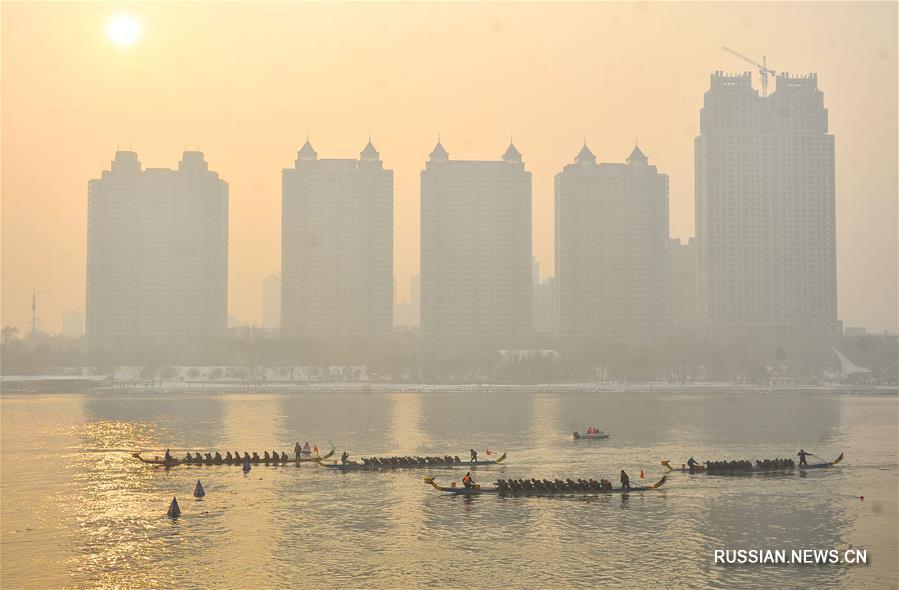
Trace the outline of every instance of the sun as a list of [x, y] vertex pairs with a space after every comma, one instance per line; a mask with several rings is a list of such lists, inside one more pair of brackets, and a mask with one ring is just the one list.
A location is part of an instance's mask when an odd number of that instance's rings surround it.
[[124, 47], [129, 46], [135, 43], [139, 37], [140, 33], [140, 27], [138, 22], [132, 17], [125, 15], [120, 15], [112, 18], [109, 22], [107, 28], [107, 34], [111, 41], [117, 45]]

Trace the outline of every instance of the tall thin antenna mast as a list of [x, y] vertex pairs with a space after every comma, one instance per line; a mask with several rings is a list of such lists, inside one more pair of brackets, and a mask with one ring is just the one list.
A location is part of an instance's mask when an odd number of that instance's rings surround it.
[[37, 305], [37, 301], [36, 296], [37, 294], [35, 286], [33, 284], [32, 293], [32, 309], [31, 330], [31, 334], [34, 335], [37, 333], [37, 327], [39, 320], [36, 313]]

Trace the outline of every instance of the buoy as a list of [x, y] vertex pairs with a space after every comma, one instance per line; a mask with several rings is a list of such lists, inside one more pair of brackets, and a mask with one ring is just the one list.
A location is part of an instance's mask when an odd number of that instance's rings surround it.
[[640, 472], [640, 479], [644, 479], [645, 478], [645, 474], [643, 469], [641, 469]]
[[245, 474], [249, 472], [251, 468], [250, 464], [249, 457], [245, 456], [243, 461], [243, 465], [242, 469]]
[[200, 498], [204, 496], [205, 496], [205, 491], [200, 481], [201, 480], [198, 480], [193, 494], [195, 498]]
[[173, 518], [180, 516], [181, 512], [176, 497], [173, 497], [173, 499], [168, 510], [167, 515]]
[[864, 496], [860, 496], [860, 500], [863, 501], [864, 501]]

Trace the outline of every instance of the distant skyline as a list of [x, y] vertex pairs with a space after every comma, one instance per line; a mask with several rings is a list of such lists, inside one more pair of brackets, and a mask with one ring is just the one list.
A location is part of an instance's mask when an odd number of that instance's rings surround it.
[[[146, 167], [175, 167], [184, 145], [204, 151], [207, 162], [231, 184], [229, 312], [245, 322], [262, 324], [262, 279], [280, 268], [280, 171], [292, 163], [308, 132], [322, 157], [345, 157], [362, 151], [370, 132], [387, 168], [395, 170], [395, 275], [402, 286], [419, 270], [419, 175], [438, 134], [454, 159], [494, 159], [512, 137], [533, 177], [533, 243], [544, 277], [553, 275], [553, 176], [575, 157], [585, 137], [600, 162], [623, 161], [635, 143], [670, 177], [671, 235], [686, 238], [693, 235], [693, 142], [699, 131], [699, 109], [713, 71], [743, 72], [753, 67], [720, 49], [724, 44], [757, 59], [764, 53], [772, 70], [817, 74], [836, 143], [836, 172], [839, 317], [846, 326], [896, 330], [897, 115], [896, 4], [892, 3], [438, 4], [268, 4], [188, 4], [2, 3], [2, 138], [0, 267], [0, 322], [28, 329], [32, 284], [40, 292], [38, 314], [46, 331], [59, 332], [63, 312], [84, 309], [87, 181], [107, 168], [117, 146], [132, 146]], [[111, 18], [127, 12], [140, 24], [139, 39], [128, 47], [113, 44], [105, 32]]]

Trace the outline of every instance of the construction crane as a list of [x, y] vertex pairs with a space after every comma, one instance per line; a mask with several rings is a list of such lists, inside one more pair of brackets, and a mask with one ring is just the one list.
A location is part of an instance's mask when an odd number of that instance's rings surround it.
[[722, 49], [759, 68], [759, 72], [762, 88], [762, 96], [767, 96], [768, 78], [769, 74], [775, 76], [776, 72], [767, 68], [766, 56], [763, 56], [761, 64], [727, 47], [722, 47]]

